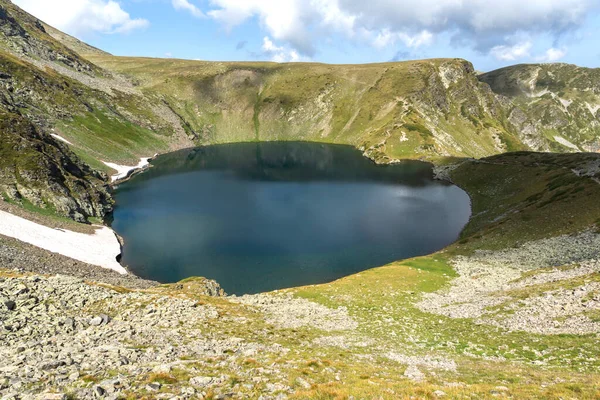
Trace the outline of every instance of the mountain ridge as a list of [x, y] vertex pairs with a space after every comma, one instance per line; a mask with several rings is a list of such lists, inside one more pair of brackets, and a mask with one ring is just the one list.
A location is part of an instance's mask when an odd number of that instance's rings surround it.
[[[213, 62], [166, 59], [116, 57], [88, 45], [45, 24], [6, 0], [0, 2], [0, 55], [5, 69], [18, 72], [4, 78], [0, 93], [6, 112], [21, 114], [41, 130], [43, 139], [56, 147], [58, 138], [69, 143], [67, 156], [100, 172], [100, 180], [108, 181], [103, 174], [112, 172], [105, 162], [135, 165], [140, 158], [195, 145], [262, 140], [309, 140], [353, 145], [376, 162], [387, 163], [406, 158], [434, 160], [444, 157], [483, 157], [510, 151], [594, 151], [599, 148], [600, 114], [591, 115], [595, 106], [600, 113], [600, 97], [586, 89], [585, 84], [597, 71], [560, 64], [550, 65], [519, 65], [478, 75], [470, 62], [459, 59], [437, 59], [358, 65], [333, 65], [314, 63]], [[81, 220], [104, 216], [106, 212], [61, 206], [66, 202], [51, 195], [48, 187], [51, 177], [26, 182], [19, 178], [17, 168], [12, 178], [5, 173], [1, 183], [3, 196], [15, 202], [25, 200], [43, 208], [49, 206], [62, 215]], [[552, 71], [566, 68], [577, 72], [577, 84], [567, 93], [558, 93], [568, 71], [551, 80]], [[542, 78], [535, 84], [546, 92], [532, 100], [521, 90], [531, 79], [532, 71], [542, 71]], [[70, 204], [81, 203], [80, 196], [71, 184], [63, 189]], [[110, 200], [102, 188], [91, 197], [105, 196], [108, 211]], [[64, 93], [46, 91], [51, 86], [68, 88]], [[44, 81], [43, 86], [34, 86], [35, 79]]]
[[[216, 282], [194, 277], [164, 285], [94, 267], [0, 235], [0, 397], [14, 400], [95, 398], [202, 399], [257, 398], [268, 400], [296, 399], [501, 398], [536, 399], [559, 398], [597, 399], [600, 395], [600, 273], [600, 154], [580, 152], [594, 149], [596, 106], [596, 71], [565, 66], [520, 66], [479, 75], [465, 59], [442, 59], [363, 65], [236, 63], [117, 57], [100, 52], [42, 23], [5, 0], [0, 0], [0, 196], [0, 207], [52, 227], [89, 233], [96, 228], [71, 221], [100, 223], [112, 209], [107, 162], [134, 165], [143, 157], [197, 145], [262, 140], [303, 140], [350, 144], [378, 163], [389, 163], [406, 157], [431, 161], [435, 177], [459, 185], [471, 198], [472, 216], [457, 242], [436, 253], [375, 268], [328, 283], [242, 297], [224, 296]], [[541, 96], [528, 96], [526, 89], [539, 68], [531, 93]]]

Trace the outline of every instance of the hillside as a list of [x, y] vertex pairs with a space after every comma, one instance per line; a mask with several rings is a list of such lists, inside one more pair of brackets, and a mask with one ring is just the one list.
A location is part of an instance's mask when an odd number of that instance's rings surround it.
[[487, 85], [478, 82], [471, 64], [463, 60], [431, 60], [384, 64], [350, 65], [248, 63], [222, 63], [176, 60], [141, 59], [94, 55], [88, 58], [108, 69], [117, 71], [137, 81], [141, 90], [149, 94], [159, 93], [188, 124], [200, 144], [258, 140], [305, 140], [349, 144], [364, 150], [368, 156], [382, 163], [401, 158], [445, 156], [483, 156], [522, 148], [510, 126], [505, 123], [502, 107]]
[[598, 151], [599, 71], [562, 64], [514, 66], [477, 76], [470, 62], [456, 58], [361, 65], [246, 63], [115, 57], [44, 24], [6, 0], [0, 0], [0, 196], [0, 208], [57, 229], [89, 233], [110, 214], [113, 204], [108, 176], [117, 172], [105, 163], [136, 165], [140, 158], [202, 144], [266, 140], [301, 140], [353, 145], [374, 161], [386, 164], [405, 157], [432, 161], [437, 178], [455, 183], [470, 195], [473, 215], [456, 243], [434, 254], [396, 262], [324, 284], [241, 297], [225, 296], [215, 282], [193, 277], [166, 286], [79, 262], [0, 235], [0, 399], [168, 398], [173, 399], [365, 399], [434, 398], [599, 399], [600, 391], [600, 156]]
[[540, 64], [538, 65], [517, 65], [480, 75], [478, 79], [490, 85], [493, 91], [504, 97], [509, 120], [519, 133], [519, 138], [533, 150], [571, 151], [580, 151], [597, 152], [600, 148], [600, 69], [583, 68], [566, 64]]
[[[110, 280], [97, 274], [92, 282], [61, 275], [0, 269], [0, 318], [4, 329], [0, 339], [0, 395], [26, 394], [49, 399], [78, 398], [261, 398], [265, 399], [436, 398], [561, 398], [596, 399], [600, 391], [600, 355], [598, 347], [600, 298], [600, 237], [598, 233], [600, 184], [600, 156], [517, 153], [454, 163], [448, 176], [472, 194], [474, 216], [458, 243], [433, 255], [396, 262], [325, 284], [243, 297], [213, 297], [219, 290], [202, 279], [191, 278], [175, 284], [155, 286], [144, 282]], [[4, 242], [0, 254], [15, 245]]]

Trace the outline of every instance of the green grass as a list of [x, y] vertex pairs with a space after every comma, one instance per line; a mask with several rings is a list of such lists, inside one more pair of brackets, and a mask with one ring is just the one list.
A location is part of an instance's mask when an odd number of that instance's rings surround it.
[[[72, 121], [61, 123], [60, 130], [64, 136], [75, 145], [75, 151], [80, 154], [85, 161], [96, 160], [111, 160], [121, 162], [139, 162], [139, 154], [150, 156], [156, 152], [165, 149], [164, 142], [159, 139], [156, 134], [149, 130], [140, 127], [128, 121], [113, 115], [112, 116], [100, 110], [95, 110], [94, 112], [74, 117]], [[90, 162], [98, 166], [98, 162]]]
[[600, 213], [600, 204], [595, 200], [600, 194], [600, 185], [588, 178], [577, 177], [570, 169], [595, 155], [583, 155], [524, 153], [510, 153], [472, 162], [464, 163], [452, 173], [452, 178], [455, 183], [467, 190], [473, 203], [473, 216], [461, 236], [460, 247], [498, 249], [511, 247], [521, 242], [581, 231], [594, 225]]
[[[522, 149], [518, 137], [502, 123], [493, 122], [497, 118], [478, 105], [480, 99], [473, 96], [480, 84], [474, 75], [466, 75], [454, 85], [468, 88], [449, 95], [440, 80], [431, 79], [443, 67], [465, 71], [464, 60], [433, 60], [361, 65], [330, 65], [303, 63], [285, 64], [263, 63], [217, 63], [197, 61], [117, 57], [93, 54], [90, 59], [102, 66], [125, 74], [140, 82], [140, 88], [149, 96], [162, 96], [199, 136], [198, 142], [204, 144], [260, 140], [303, 140], [347, 144], [368, 148], [381, 145], [373, 157], [412, 158], [451, 154], [459, 156], [483, 156], [498, 153], [493, 135], [499, 132], [509, 149]], [[441, 142], [434, 139], [439, 129], [449, 133], [455, 140]], [[464, 116], [460, 108], [465, 104], [471, 104], [474, 111]], [[499, 108], [487, 91], [483, 96], [492, 108]], [[433, 123], [422, 114], [439, 113], [439, 121]], [[403, 132], [408, 134], [409, 141], [400, 142]], [[440, 108], [440, 101], [448, 105]]]

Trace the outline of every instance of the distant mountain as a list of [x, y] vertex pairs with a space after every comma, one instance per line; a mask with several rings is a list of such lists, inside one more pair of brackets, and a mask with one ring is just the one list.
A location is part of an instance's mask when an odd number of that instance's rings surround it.
[[570, 151], [586, 151], [595, 152], [600, 151], [600, 69], [590, 69], [567, 64], [540, 64], [536, 65], [517, 65], [490, 72], [479, 76], [480, 80], [490, 85], [493, 91], [505, 98], [504, 102], [510, 123], [515, 127], [520, 139], [531, 148], [535, 150]]
[[107, 175], [114, 172], [103, 162], [137, 165], [139, 158], [195, 145], [258, 140], [304, 140], [354, 145], [377, 162], [385, 163], [404, 158], [435, 159], [442, 156], [481, 157], [517, 150], [594, 151], [598, 149], [600, 107], [598, 71], [566, 65], [520, 65], [478, 75], [469, 61], [458, 59], [441, 59], [362, 65], [330, 65], [311, 63], [278, 64], [262, 62], [210, 62], [162, 59], [115, 57], [54, 29], [5, 0], [0, 1], [0, 121], [11, 128], [0, 131], [0, 194], [11, 201], [31, 203], [78, 220], [104, 216], [112, 206], [106, 187]]

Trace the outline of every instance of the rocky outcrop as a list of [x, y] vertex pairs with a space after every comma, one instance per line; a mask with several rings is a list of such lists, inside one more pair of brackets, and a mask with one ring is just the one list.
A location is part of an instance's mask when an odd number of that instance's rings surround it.
[[480, 75], [478, 79], [488, 84], [499, 97], [506, 99], [504, 103], [509, 115], [509, 119], [519, 136], [531, 149], [545, 151], [551, 150], [564, 152], [577, 151], [589, 151], [594, 152], [600, 150], [600, 119], [598, 113], [600, 106], [600, 69], [583, 68], [567, 64], [541, 64], [537, 65], [518, 65], [504, 68]]
[[47, 33], [41, 21], [12, 4], [10, 1], [0, 0], [0, 34], [7, 38], [3, 40], [0, 39], [0, 43], [8, 50], [16, 54], [35, 58], [47, 61], [59, 63], [73, 70], [90, 74], [99, 73], [100, 69], [91, 63], [82, 59], [73, 51], [57, 42], [50, 42], [42, 39]]
[[25, 201], [41, 209], [53, 209], [59, 214], [67, 216], [79, 222], [86, 222], [89, 217], [103, 217], [112, 210], [112, 200], [104, 184], [105, 177], [94, 171], [84, 164], [62, 144], [42, 133], [25, 118], [17, 114], [7, 113], [0, 113], [0, 149], [2, 155], [0, 162], [0, 192], [8, 200], [15, 202]]

